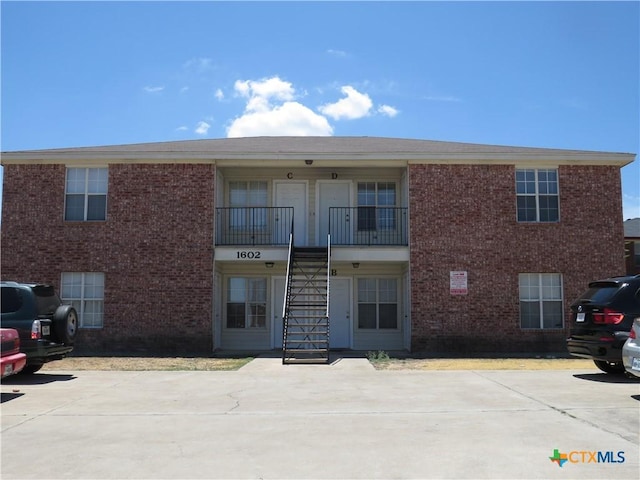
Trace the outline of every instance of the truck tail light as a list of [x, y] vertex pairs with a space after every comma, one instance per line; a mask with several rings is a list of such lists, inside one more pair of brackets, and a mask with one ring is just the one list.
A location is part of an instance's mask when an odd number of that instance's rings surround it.
[[31, 339], [34, 340], [40, 339], [42, 336], [41, 322], [39, 320], [35, 320], [32, 324], [31, 333]]
[[601, 313], [593, 313], [593, 323], [598, 324], [618, 324], [622, 322], [624, 318], [624, 314], [613, 310], [606, 307]]
[[629, 338], [634, 339], [636, 339], [636, 333], [634, 328], [632, 328], [629, 335]]

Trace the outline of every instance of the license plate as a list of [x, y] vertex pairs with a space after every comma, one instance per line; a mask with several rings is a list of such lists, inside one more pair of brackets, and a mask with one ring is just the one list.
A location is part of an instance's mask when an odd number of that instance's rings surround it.
[[632, 370], [636, 370], [640, 371], [640, 357], [631, 357], [632, 363], [631, 361], [631, 366]]
[[585, 320], [585, 313], [583, 312], [579, 312], [581, 313], [577, 313], [576, 322], [584, 322]]
[[7, 364], [5, 368], [5, 375], [8, 375], [12, 374], [13, 370], [13, 365], [11, 364]]
[[50, 326], [43, 326], [42, 329], [42, 335], [45, 336], [49, 336], [50, 334]]

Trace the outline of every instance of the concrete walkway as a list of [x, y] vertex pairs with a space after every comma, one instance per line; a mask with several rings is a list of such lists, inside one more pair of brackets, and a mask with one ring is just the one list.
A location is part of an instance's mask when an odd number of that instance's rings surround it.
[[[282, 365], [279, 358], [259, 358], [235, 372], [131, 372], [61, 371], [8, 379], [2, 386], [2, 479], [321, 479], [430, 478], [509, 479], [524, 478], [637, 479], [639, 471], [638, 444], [640, 393], [639, 383], [590, 371], [377, 371], [363, 358], [342, 358], [329, 365]], [[551, 460], [555, 450], [571, 459], [561, 466]]]

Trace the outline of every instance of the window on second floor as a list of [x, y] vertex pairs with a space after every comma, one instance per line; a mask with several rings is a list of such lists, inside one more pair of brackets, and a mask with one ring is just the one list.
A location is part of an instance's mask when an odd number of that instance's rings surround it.
[[517, 220], [520, 222], [557, 222], [559, 219], [559, 206], [558, 173], [556, 169], [516, 169]]
[[266, 208], [268, 204], [268, 187], [266, 181], [234, 181], [229, 183], [229, 205], [231, 208], [229, 216], [229, 226], [236, 229], [257, 228], [266, 228], [267, 224], [267, 212]]
[[358, 205], [358, 219], [357, 221], [358, 231], [391, 230], [395, 229], [396, 225], [396, 184], [393, 182], [359, 182], [358, 185], [357, 201]]
[[106, 220], [106, 209], [108, 178], [108, 168], [67, 168], [66, 177], [65, 208], [65, 221], [102, 221]]

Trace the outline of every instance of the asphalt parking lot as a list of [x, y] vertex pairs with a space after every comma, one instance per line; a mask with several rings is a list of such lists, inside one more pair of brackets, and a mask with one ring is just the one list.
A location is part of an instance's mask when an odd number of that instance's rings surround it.
[[523, 478], [638, 479], [639, 472], [640, 383], [591, 370], [485, 371], [376, 371], [365, 358], [345, 358], [328, 365], [281, 365], [277, 358], [258, 358], [237, 371], [146, 371], [47, 371], [30, 377], [9, 377], [2, 385], [2, 479], [298, 479], [455, 478], [510, 479]]

